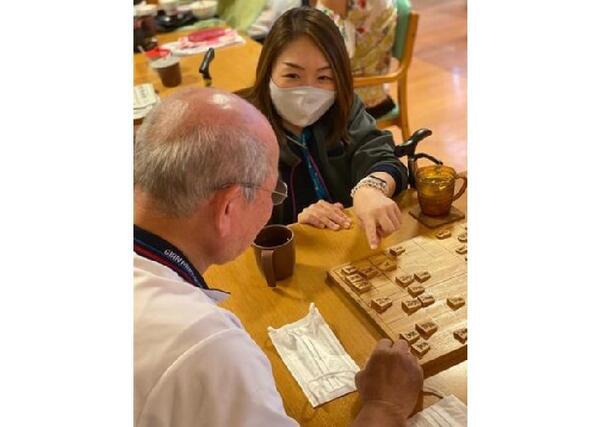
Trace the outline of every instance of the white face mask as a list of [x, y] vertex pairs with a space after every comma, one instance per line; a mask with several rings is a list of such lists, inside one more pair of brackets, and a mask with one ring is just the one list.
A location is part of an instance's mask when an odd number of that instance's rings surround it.
[[335, 101], [335, 91], [306, 86], [290, 88], [279, 88], [271, 79], [270, 84], [270, 92], [272, 101], [276, 110], [281, 117], [291, 124], [301, 127], [309, 126], [315, 122], [332, 106]]
[[313, 407], [317, 406], [356, 390], [355, 375], [360, 369], [346, 352], [327, 324], [317, 308], [311, 302], [308, 315], [297, 321], [286, 325], [278, 329], [268, 327], [268, 333], [277, 351]]

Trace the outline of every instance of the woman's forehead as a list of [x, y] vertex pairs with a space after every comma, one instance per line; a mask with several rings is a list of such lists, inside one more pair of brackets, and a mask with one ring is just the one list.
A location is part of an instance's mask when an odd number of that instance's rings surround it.
[[330, 65], [325, 56], [314, 42], [307, 36], [300, 36], [292, 41], [286, 46], [282, 50], [276, 61], [277, 65], [282, 66], [292, 64], [298, 65], [307, 68], [320, 68], [327, 67]]

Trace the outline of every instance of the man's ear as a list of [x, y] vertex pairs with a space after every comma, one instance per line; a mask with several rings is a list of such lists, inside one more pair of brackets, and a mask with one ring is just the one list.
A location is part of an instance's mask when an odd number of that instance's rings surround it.
[[236, 223], [239, 219], [239, 209], [241, 209], [241, 188], [238, 184], [233, 186], [220, 190], [214, 194], [211, 204], [213, 205], [213, 218], [218, 236], [222, 238], [228, 236], [235, 227]]

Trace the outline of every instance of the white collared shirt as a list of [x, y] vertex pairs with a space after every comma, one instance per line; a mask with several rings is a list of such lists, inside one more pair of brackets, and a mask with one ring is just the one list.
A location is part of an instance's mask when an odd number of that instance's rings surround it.
[[135, 425], [141, 427], [168, 426], [172, 427], [195, 426], [225, 427], [246, 426], [298, 426], [297, 422], [287, 416], [273, 379], [271, 366], [265, 355], [244, 329], [235, 314], [217, 306], [211, 297], [198, 288], [186, 282], [172, 270], [158, 263], [134, 254], [134, 405]]

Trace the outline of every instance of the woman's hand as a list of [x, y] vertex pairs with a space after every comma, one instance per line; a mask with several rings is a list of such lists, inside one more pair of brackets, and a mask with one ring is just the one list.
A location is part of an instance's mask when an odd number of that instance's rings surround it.
[[308, 224], [322, 229], [327, 228], [334, 230], [338, 230], [341, 228], [350, 228], [351, 224], [351, 220], [343, 211], [343, 205], [339, 203], [332, 204], [321, 199], [320, 201], [309, 206], [302, 211], [298, 216], [298, 222], [304, 224]]
[[368, 186], [363, 186], [357, 190], [354, 196], [354, 206], [355, 212], [361, 224], [365, 231], [371, 249], [376, 249], [382, 238], [389, 235], [400, 228], [401, 220], [401, 212], [396, 203], [379, 190]]

